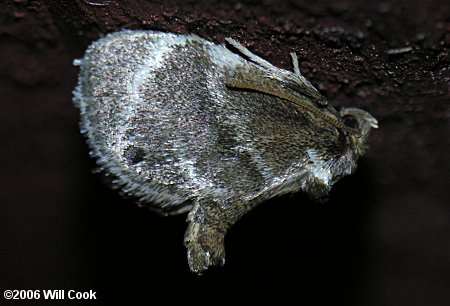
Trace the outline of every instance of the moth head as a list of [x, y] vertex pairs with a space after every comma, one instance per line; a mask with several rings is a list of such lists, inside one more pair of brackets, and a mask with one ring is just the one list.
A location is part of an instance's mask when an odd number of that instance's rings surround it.
[[378, 128], [378, 121], [369, 113], [363, 110], [356, 108], [342, 108], [340, 111], [340, 115], [344, 124], [354, 130], [358, 133], [351, 133], [351, 138], [354, 146], [355, 152], [358, 156], [362, 156], [367, 148], [367, 140], [369, 135], [372, 128]]

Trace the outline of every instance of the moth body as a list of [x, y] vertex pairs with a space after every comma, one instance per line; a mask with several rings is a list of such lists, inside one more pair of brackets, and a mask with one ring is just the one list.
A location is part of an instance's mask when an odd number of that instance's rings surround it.
[[[82, 59], [75, 62], [81, 67], [78, 84], [74, 92], [74, 100], [81, 113], [81, 130], [86, 136], [92, 154], [102, 171], [111, 176], [114, 184], [127, 194], [137, 198], [140, 204], [149, 206], [165, 214], [173, 214], [189, 211], [185, 244], [188, 250], [188, 259], [191, 270], [198, 273], [212, 265], [224, 263], [223, 239], [227, 229], [246, 212], [268, 198], [301, 190], [316, 198], [325, 197], [333, 184], [340, 178], [353, 172], [358, 158], [364, 153], [370, 128], [377, 126], [376, 120], [367, 112], [352, 108], [336, 111], [301, 74], [294, 54], [294, 72], [277, 68], [253, 54], [233, 40], [228, 40], [234, 50], [208, 41], [196, 36], [148, 31], [120, 31], [99, 39], [90, 46]], [[353, 127], [347, 126], [343, 117], [353, 117], [357, 124]]]

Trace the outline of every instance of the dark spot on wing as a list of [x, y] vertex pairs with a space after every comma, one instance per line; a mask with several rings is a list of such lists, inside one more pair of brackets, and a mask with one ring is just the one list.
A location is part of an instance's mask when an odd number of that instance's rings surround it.
[[131, 164], [133, 165], [143, 161], [145, 158], [145, 151], [143, 148], [135, 147], [132, 146], [125, 149], [124, 154], [125, 159]]

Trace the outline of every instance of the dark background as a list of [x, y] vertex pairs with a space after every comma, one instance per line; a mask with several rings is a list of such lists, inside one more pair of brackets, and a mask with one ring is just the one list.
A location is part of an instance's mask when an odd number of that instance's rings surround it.
[[[450, 2], [446, 0], [380, 1], [202, 1], [70, 1], [1, 1], [0, 9], [0, 289], [72, 289], [97, 291], [97, 305], [118, 301], [140, 300], [149, 305], [191, 301], [200, 304], [249, 302], [253, 304], [270, 301], [275, 305], [450, 305], [450, 160]], [[229, 35], [279, 67], [291, 69], [289, 52], [297, 51], [303, 74], [336, 106], [356, 106], [370, 111], [380, 121], [380, 128], [372, 133], [369, 151], [356, 173], [335, 185], [328, 203], [322, 205], [311, 202], [302, 194], [272, 199], [248, 214], [230, 230], [226, 240], [227, 262], [222, 269], [213, 269], [200, 277], [189, 274], [183, 242], [185, 215], [165, 218], [134, 205], [103, 185], [99, 176], [90, 172], [94, 167], [83, 138], [78, 131], [78, 111], [71, 103], [71, 92], [76, 83], [77, 69], [70, 63], [81, 56], [89, 43], [105, 34], [122, 28], [163, 30], [180, 33], [194, 33], [220, 44]]]

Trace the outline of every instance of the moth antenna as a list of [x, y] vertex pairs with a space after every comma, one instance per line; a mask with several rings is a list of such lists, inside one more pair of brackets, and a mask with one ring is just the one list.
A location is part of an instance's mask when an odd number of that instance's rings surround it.
[[298, 106], [308, 110], [325, 121], [351, 134], [356, 135], [360, 135], [360, 130], [352, 128], [337, 120], [337, 119], [323, 113], [317, 108], [310, 104], [305, 102], [301, 99], [294, 95], [288, 92], [284, 92], [276, 89], [274, 89], [269, 86], [263, 86], [255, 84], [250, 81], [247, 82], [239, 80], [230, 80], [226, 83], [229, 87], [243, 89], [247, 89], [271, 95], [283, 99], [292, 103]]
[[318, 95], [317, 100], [320, 105], [326, 106], [329, 103], [322, 97], [320, 97], [320, 94], [314, 86], [307, 80], [301, 75], [298, 63], [298, 58], [295, 52], [291, 53], [291, 55], [294, 67], [294, 73], [277, 67], [260, 57], [254, 54], [242, 45], [237, 41], [228, 37], [224, 39], [241, 53], [246, 56], [249, 60], [258, 65], [268, 70], [277, 76], [295, 82], [298, 86], [307, 88], [308, 91], [313, 92]]

